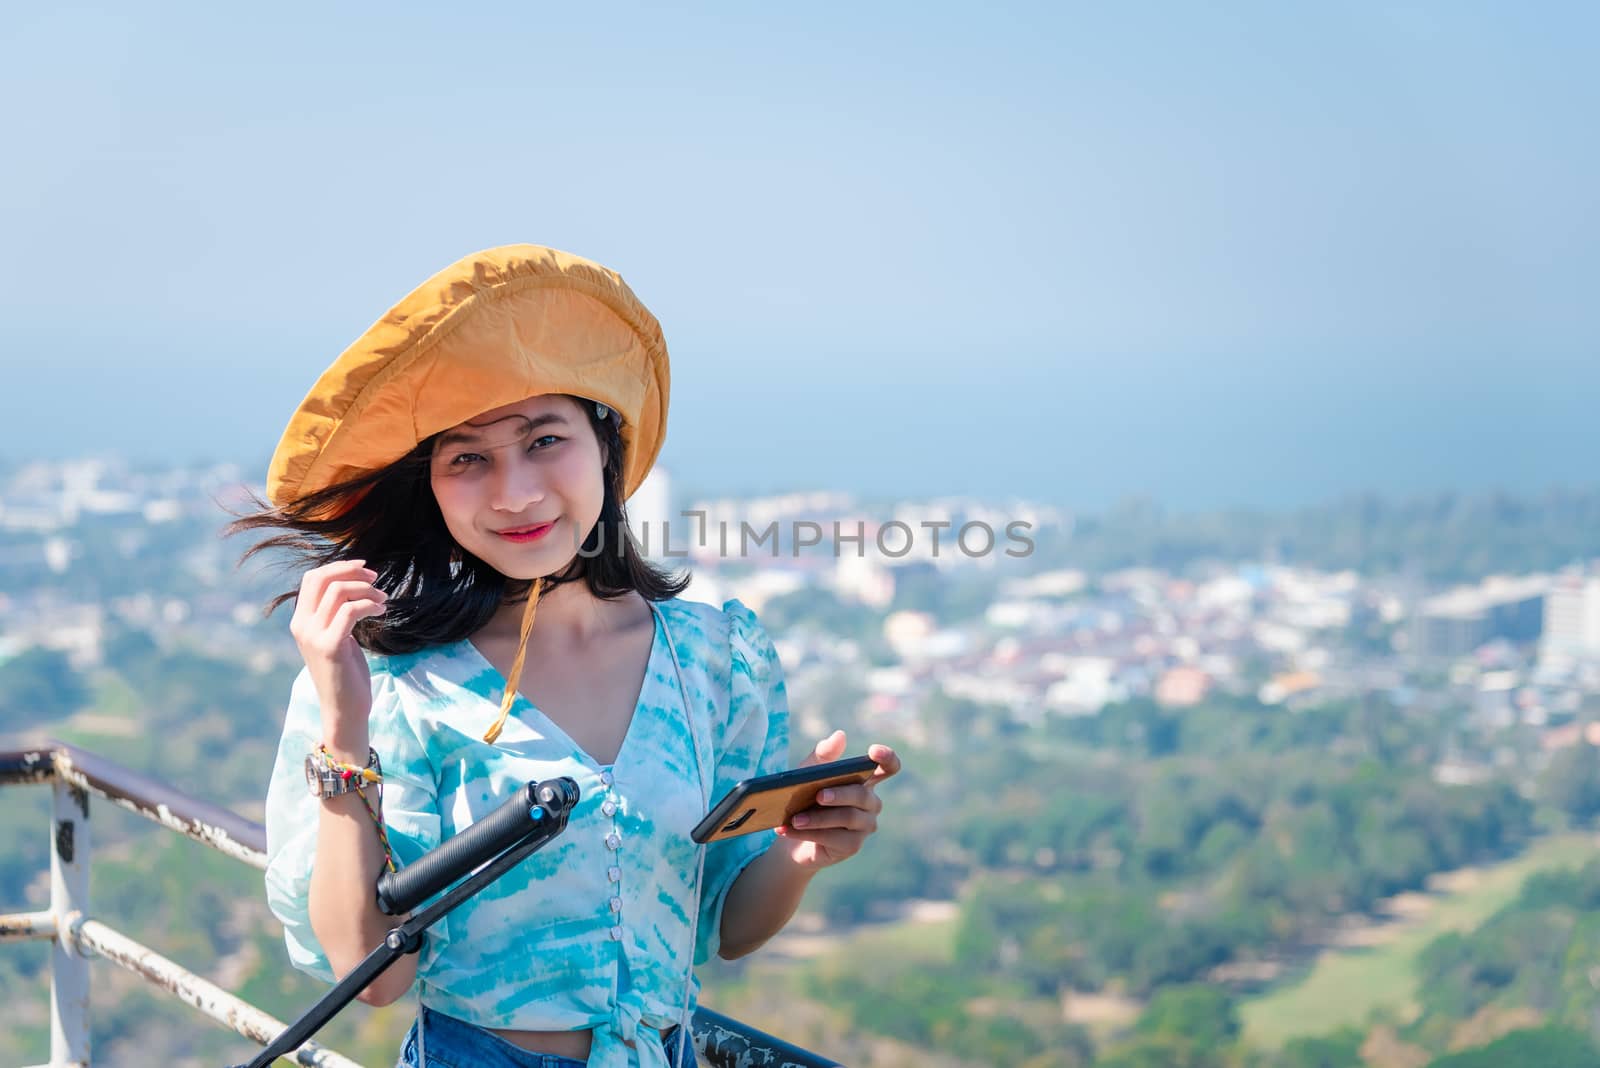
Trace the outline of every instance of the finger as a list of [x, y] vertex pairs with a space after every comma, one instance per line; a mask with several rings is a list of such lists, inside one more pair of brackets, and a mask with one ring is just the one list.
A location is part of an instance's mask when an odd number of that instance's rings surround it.
[[382, 603], [387, 602], [387, 594], [368, 582], [357, 580], [340, 580], [329, 584], [318, 608], [317, 617], [331, 622], [342, 604], [353, 601], [371, 601]]
[[342, 600], [334, 594], [330, 596], [314, 627], [313, 640], [319, 635], [326, 641], [335, 646], [351, 633], [355, 622], [368, 615], [381, 614], [386, 608], [386, 598], [370, 595], [364, 596], [350, 596]]
[[297, 604], [303, 604], [313, 611], [320, 605], [328, 585], [334, 581], [359, 575], [370, 575], [371, 579], [376, 579], [376, 572], [366, 568], [364, 560], [339, 560], [310, 570], [304, 575]]
[[902, 767], [900, 758], [891, 747], [881, 744], [875, 744], [869, 747], [868, 756], [880, 765], [874, 774], [870, 784], [874, 785], [898, 773]]
[[819, 805], [853, 807], [876, 813], [882, 810], [882, 802], [868, 786], [863, 784], [853, 784], [826, 788], [819, 793], [816, 800]]
[[800, 830], [788, 827], [783, 827], [778, 829], [782, 837], [789, 841], [815, 843], [834, 857], [841, 858], [853, 855], [859, 851], [865, 837], [858, 832], [838, 829], [810, 830]]
[[318, 568], [312, 568], [301, 583], [301, 596], [294, 606], [294, 614], [303, 618], [310, 627], [321, 630], [333, 624], [333, 612], [339, 608], [339, 601], [343, 600], [336, 589], [341, 582], [353, 582], [371, 587], [371, 582], [379, 573], [357, 560], [339, 560]]
[[844, 731], [839, 729], [816, 743], [811, 753], [799, 766], [803, 767], [828, 762], [839, 758], [844, 751], [847, 739]]
[[303, 649], [314, 650], [326, 655], [336, 655], [349, 638], [355, 625], [359, 620], [368, 616], [382, 615], [388, 607], [385, 603], [369, 599], [345, 601], [327, 624], [317, 623], [303, 636], [297, 638]]
[[802, 811], [791, 818], [790, 824], [797, 829], [812, 830], [835, 828], [870, 833], [876, 830], [877, 822], [875, 813], [856, 808], [813, 808]]
[[350, 635], [355, 624], [359, 619], [383, 614], [386, 610], [386, 605], [375, 601], [348, 601], [343, 604], [336, 614], [330, 629], [332, 635], [341, 641]]

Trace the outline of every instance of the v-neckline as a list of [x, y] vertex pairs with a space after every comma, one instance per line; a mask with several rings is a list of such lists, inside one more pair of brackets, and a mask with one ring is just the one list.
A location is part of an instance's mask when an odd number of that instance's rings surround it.
[[[653, 633], [652, 641], [639, 691], [634, 701], [634, 709], [616, 754], [612, 761], [603, 764], [581, 746], [559, 725], [523, 694], [519, 689], [515, 694], [512, 705], [512, 712], [530, 711], [577, 756], [596, 770], [619, 766], [640, 721], [645, 698], [649, 688], [664, 635], [658, 608], [650, 602]], [[469, 655], [476, 658], [484, 668], [497, 678], [502, 699], [507, 686], [507, 678], [468, 637], [460, 640]]]

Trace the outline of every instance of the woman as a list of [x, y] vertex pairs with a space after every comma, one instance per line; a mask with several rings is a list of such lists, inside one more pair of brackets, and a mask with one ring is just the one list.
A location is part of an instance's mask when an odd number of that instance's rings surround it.
[[[677, 598], [684, 586], [642, 560], [628, 533], [623, 505], [656, 460], [664, 434], [670, 376], [660, 326], [615, 273], [572, 255], [525, 244], [488, 250], [452, 264], [393, 307], [326, 371], [291, 420], [269, 467], [269, 505], [231, 528], [283, 530], [250, 550], [287, 546], [308, 565], [295, 598], [291, 630], [306, 665], [295, 682], [267, 798], [268, 892], [295, 966], [330, 981], [350, 971], [398, 920], [376, 909], [373, 884], [496, 808], [522, 782], [572, 776], [582, 795], [562, 835], [430, 929], [419, 953], [399, 960], [361, 995], [368, 1004], [390, 1004], [416, 985], [420, 1011], [401, 1051], [400, 1065], [682, 1066], [693, 1062], [687, 1027], [698, 988], [693, 965], [750, 953], [787, 924], [815, 872], [855, 854], [876, 825], [876, 786], [900, 767], [887, 745], [868, 749], [881, 767], [867, 785], [838, 788], [783, 828], [697, 847], [688, 831], [736, 781], [788, 766], [787, 701], [779, 658], [755, 615], [735, 599], [718, 609]], [[803, 765], [843, 757], [847, 739], [838, 731], [816, 744]]]

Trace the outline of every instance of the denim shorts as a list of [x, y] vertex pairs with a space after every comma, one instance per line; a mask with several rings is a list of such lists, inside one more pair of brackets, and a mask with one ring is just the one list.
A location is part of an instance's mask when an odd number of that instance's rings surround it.
[[[419, 1017], [405, 1037], [396, 1068], [585, 1068], [586, 1062], [563, 1056], [529, 1051], [515, 1045], [488, 1030], [439, 1012], [422, 1005]], [[692, 1055], [680, 1062], [675, 1041], [679, 1028], [675, 1026], [662, 1035], [669, 1064], [674, 1068], [691, 1068], [696, 1063]], [[425, 1027], [424, 1042], [427, 1064], [422, 1063], [418, 1051], [418, 1024]]]

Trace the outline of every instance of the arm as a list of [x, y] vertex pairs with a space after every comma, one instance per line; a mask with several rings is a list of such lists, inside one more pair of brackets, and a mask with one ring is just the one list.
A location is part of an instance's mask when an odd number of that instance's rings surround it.
[[722, 916], [719, 955], [725, 960], [733, 960], [755, 951], [783, 928], [794, 915], [814, 873], [797, 865], [783, 849], [769, 848], [742, 870], [730, 889]]
[[[319, 800], [308, 792], [303, 771], [305, 756], [321, 742], [340, 760], [365, 765], [369, 743], [380, 750], [384, 783], [381, 803], [372, 787], [366, 793], [384, 822], [397, 866], [402, 868], [439, 844], [441, 832], [435, 786], [426, 752], [403, 713], [394, 677], [386, 671], [371, 672], [364, 654], [348, 635], [354, 617], [382, 613], [382, 596], [369, 584], [372, 574], [347, 561], [308, 571], [291, 628], [307, 662], [292, 688], [267, 795], [267, 869], [264, 880], [269, 907], [282, 924], [291, 965], [330, 983], [349, 973], [401, 918], [382, 915], [376, 904], [375, 885], [384, 865], [377, 829], [357, 793]], [[425, 934], [420, 954], [404, 956], [361, 992], [361, 1001], [382, 1005], [401, 997], [449, 939], [438, 924]]]
[[[858, 854], [868, 836], [875, 832], [882, 802], [876, 795], [877, 785], [900, 771], [900, 758], [889, 746], [878, 744], [869, 747], [868, 755], [880, 765], [867, 784], [835, 787], [822, 792], [815, 804], [778, 829], [778, 842], [748, 864], [730, 887], [722, 918], [720, 956], [731, 961], [756, 950], [790, 922], [815, 872]], [[801, 767], [839, 759], [846, 749], [846, 732], [836, 731], [816, 745]]]
[[[360, 797], [353, 792], [319, 801], [318, 833], [308, 898], [310, 925], [335, 974], [342, 978], [357, 966], [375, 946], [382, 942], [387, 932], [406, 918], [385, 915], [377, 906], [374, 888], [384, 869], [384, 854], [371, 818]], [[416, 978], [417, 954], [406, 954], [396, 961], [359, 994], [359, 1001], [376, 1006], [388, 1005], [403, 996]], [[329, 738], [325, 744], [336, 760], [365, 765], [368, 747], [364, 723], [345, 738]], [[377, 809], [376, 791], [369, 787], [368, 797]]]
[[[375, 887], [383, 868], [382, 848], [371, 817], [355, 793], [319, 800], [310, 795], [302, 772], [305, 755], [321, 741], [336, 758], [354, 764], [357, 753], [367, 753], [361, 738], [323, 725], [320, 702], [305, 671], [295, 682], [268, 792], [266, 816], [268, 864], [264, 879], [268, 905], [283, 927], [291, 965], [330, 984], [347, 975], [403, 916], [386, 916], [377, 909]], [[374, 680], [371, 740], [382, 758], [384, 785], [380, 811], [399, 870], [441, 844], [441, 825], [435, 788], [423, 748], [404, 718], [393, 677], [384, 671]], [[427, 976], [432, 961], [449, 941], [446, 925], [437, 924], [425, 931], [420, 952], [402, 956], [359, 996], [364, 1003], [381, 1006], [402, 998], [418, 975]], [[366, 796], [378, 807], [376, 794], [369, 786]]]
[[[707, 848], [697, 964], [708, 960], [712, 952], [728, 961], [752, 953], [781, 930], [793, 917], [815, 872], [854, 854], [874, 828], [881, 805], [874, 792], [877, 783], [900, 770], [898, 757], [885, 745], [868, 749], [881, 766], [870, 784], [826, 790], [815, 805], [781, 828], [717, 841]], [[718, 797], [742, 779], [781, 771], [789, 766], [789, 708], [783, 670], [774, 645], [754, 613], [736, 599], [725, 602], [722, 609], [730, 616], [730, 711], [716, 776]], [[841, 758], [847, 741], [840, 730], [817, 744], [800, 767]]]

